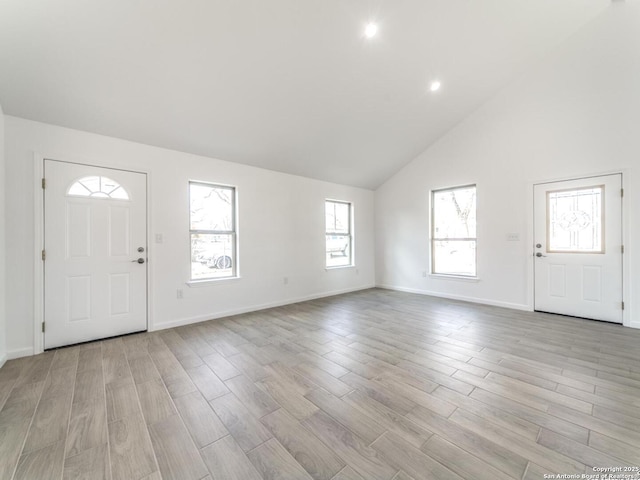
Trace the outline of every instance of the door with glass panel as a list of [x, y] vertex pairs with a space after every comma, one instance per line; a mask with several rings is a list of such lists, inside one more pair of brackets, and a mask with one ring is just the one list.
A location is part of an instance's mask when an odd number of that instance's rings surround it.
[[535, 310], [619, 323], [623, 321], [622, 254], [622, 174], [616, 174], [565, 181], [534, 185], [534, 234]]
[[146, 174], [49, 160], [44, 160], [45, 187], [44, 194], [44, 297], [44, 343], [46, 349], [139, 331], [147, 330], [147, 251]]

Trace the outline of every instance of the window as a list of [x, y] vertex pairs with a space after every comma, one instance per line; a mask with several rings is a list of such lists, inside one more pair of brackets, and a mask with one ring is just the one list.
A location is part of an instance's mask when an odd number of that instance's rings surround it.
[[604, 253], [604, 224], [602, 220], [604, 215], [604, 185], [571, 190], [553, 191], [547, 192], [547, 217], [548, 231], [547, 252], [554, 253]]
[[191, 281], [223, 278], [236, 276], [237, 268], [236, 228], [235, 210], [236, 196], [234, 187], [224, 186], [194, 182], [190, 182], [190, 230], [191, 252]]
[[129, 200], [129, 195], [120, 184], [106, 177], [100, 176], [88, 176], [75, 181], [68, 190], [67, 193], [70, 196], [78, 196], [98, 198], [107, 198], [121, 200]]
[[476, 185], [466, 186], [432, 191], [432, 214], [431, 259], [432, 273], [437, 274], [476, 277]]
[[352, 265], [353, 250], [352, 245], [352, 207], [351, 203], [339, 201], [326, 200], [325, 204], [326, 236], [326, 267], [335, 267], [348, 266]]

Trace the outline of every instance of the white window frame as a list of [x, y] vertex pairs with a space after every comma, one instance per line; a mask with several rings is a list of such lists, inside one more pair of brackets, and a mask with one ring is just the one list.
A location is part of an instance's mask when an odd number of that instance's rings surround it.
[[[222, 281], [239, 278], [238, 268], [239, 262], [238, 256], [237, 233], [237, 188], [234, 186], [201, 181], [190, 181], [188, 185], [189, 189], [189, 280], [188, 285], [196, 285], [199, 283], [204, 283]], [[231, 190], [231, 196], [232, 202], [231, 206], [232, 212], [231, 217], [232, 225], [230, 230], [209, 230], [191, 229], [191, 185], [198, 185], [213, 188]], [[192, 248], [193, 248], [192, 238], [194, 234], [227, 235], [231, 235], [232, 241], [232, 250], [233, 254], [232, 261], [231, 274], [226, 276], [214, 276], [202, 278], [193, 278], [192, 264], [191, 264], [193, 256]]]
[[[352, 267], [355, 265], [354, 254], [354, 237], [353, 233], [354, 225], [354, 207], [352, 202], [341, 200], [329, 199], [325, 199], [324, 219], [325, 223], [325, 269], [335, 269]], [[348, 252], [349, 263], [344, 265], [327, 265], [326, 261], [327, 243], [327, 236], [338, 236], [348, 238], [349, 242], [349, 254]], [[348, 228], [348, 233], [346, 234], [329, 230], [326, 227], [326, 211], [328, 203], [347, 205], [349, 213]]]
[[[430, 209], [431, 220], [430, 225], [430, 275], [437, 277], [445, 277], [472, 280], [478, 279], [477, 244], [478, 246], [477, 233], [477, 225], [476, 228], [476, 233], [475, 237], [458, 237], [452, 238], [436, 237], [435, 231], [436, 219], [435, 203], [434, 199], [435, 195], [444, 192], [449, 192], [457, 190], [475, 188], [476, 203], [475, 207], [476, 211], [476, 222], [477, 220], [477, 184], [467, 184], [465, 185], [435, 189], [431, 190], [430, 195], [431, 208]], [[455, 273], [444, 273], [436, 271], [435, 252], [435, 244], [439, 241], [474, 241], [476, 245], [474, 260], [475, 274], [470, 275]]]

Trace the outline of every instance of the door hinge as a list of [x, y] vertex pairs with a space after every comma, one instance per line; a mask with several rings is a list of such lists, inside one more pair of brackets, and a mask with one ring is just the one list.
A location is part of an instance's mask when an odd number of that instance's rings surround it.
[[42, 189], [46, 189], [46, 179], [44, 178], [42, 178]]
[[622, 310], [625, 310], [625, 305], [624, 301], [622, 302], [621, 303]]
[[42, 261], [45, 261], [46, 259], [46, 250], [42, 250]]
[[621, 197], [624, 197], [624, 188], [621, 188]]
[[623, 244], [621, 247], [621, 253], [624, 254], [625, 252], [625, 248]]
[[45, 333], [45, 322], [42, 322], [42, 333]]

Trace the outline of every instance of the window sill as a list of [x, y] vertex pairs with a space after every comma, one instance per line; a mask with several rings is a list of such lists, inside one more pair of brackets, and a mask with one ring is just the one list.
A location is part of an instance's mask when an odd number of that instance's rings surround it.
[[325, 267], [325, 271], [338, 270], [343, 269], [356, 268], [356, 266], [352, 264], [352, 265], [335, 266], [329, 267]]
[[192, 280], [185, 283], [191, 288], [196, 288], [217, 285], [224, 283], [235, 282], [240, 280], [241, 278], [239, 275], [234, 277], [214, 278], [210, 279], [196, 280]]
[[473, 283], [477, 283], [481, 281], [479, 277], [475, 276], [471, 277], [472, 276], [453, 275], [443, 274], [436, 274], [432, 273], [428, 275], [430, 278], [448, 280], [460, 281]]

